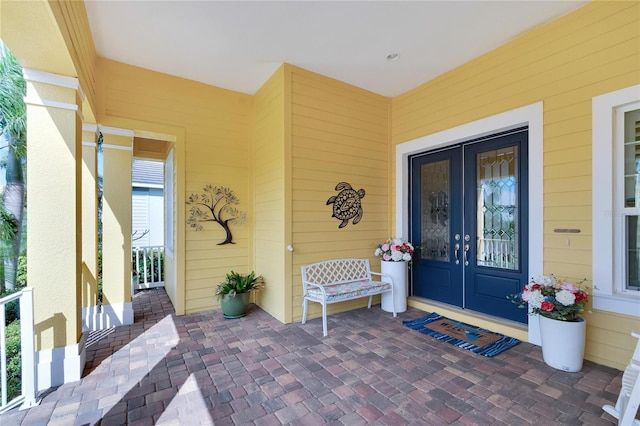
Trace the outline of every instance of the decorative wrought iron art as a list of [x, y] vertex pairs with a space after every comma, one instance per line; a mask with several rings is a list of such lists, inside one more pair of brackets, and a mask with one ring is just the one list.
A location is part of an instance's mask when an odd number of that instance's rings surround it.
[[359, 223], [363, 215], [363, 211], [361, 203], [361, 199], [365, 196], [365, 190], [361, 189], [357, 191], [353, 190], [350, 184], [346, 182], [341, 182], [336, 185], [335, 190], [340, 192], [335, 196], [330, 197], [325, 204], [333, 204], [333, 212], [332, 217], [334, 217], [341, 221], [339, 228], [345, 227], [348, 223], [350, 219], [353, 219], [352, 223], [355, 224]]
[[188, 198], [187, 204], [192, 205], [187, 222], [189, 226], [197, 231], [201, 231], [203, 228], [200, 222], [215, 222], [225, 230], [226, 234], [225, 240], [217, 245], [231, 244], [235, 244], [232, 240], [232, 235], [229, 224], [243, 224], [246, 220], [246, 214], [233, 206], [239, 204], [239, 199], [235, 196], [230, 188], [219, 186], [206, 185], [201, 193], [197, 194], [191, 194]]

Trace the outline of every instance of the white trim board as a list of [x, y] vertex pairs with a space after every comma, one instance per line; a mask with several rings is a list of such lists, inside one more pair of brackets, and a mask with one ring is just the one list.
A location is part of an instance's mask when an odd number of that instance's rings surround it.
[[83, 334], [78, 343], [64, 347], [59, 347], [37, 351], [36, 354], [37, 390], [45, 390], [49, 388], [71, 382], [80, 380], [83, 372], [86, 359], [86, 352], [85, 348], [86, 334]]
[[31, 81], [49, 84], [51, 85], [63, 87], [81, 91], [81, 89], [78, 78], [66, 76], [28, 68], [23, 68], [23, 76], [26, 81]]
[[132, 302], [95, 306], [86, 307], [82, 309], [83, 327], [83, 332], [101, 330], [119, 326], [133, 324], [134, 320], [134, 315]]
[[[542, 274], [543, 270], [543, 102], [533, 104], [498, 114], [396, 145], [396, 223], [395, 236], [407, 239], [409, 226], [409, 156], [423, 152], [460, 143], [469, 140], [528, 125], [529, 209], [529, 267], [528, 276], [536, 276]], [[530, 320], [528, 338], [531, 343], [540, 345], [539, 322]]]

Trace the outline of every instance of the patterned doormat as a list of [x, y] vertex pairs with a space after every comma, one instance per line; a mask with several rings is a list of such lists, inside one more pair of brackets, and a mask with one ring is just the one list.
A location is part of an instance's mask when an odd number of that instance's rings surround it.
[[488, 357], [492, 357], [520, 343], [518, 339], [513, 338], [478, 327], [444, 317], [434, 312], [426, 316], [413, 320], [403, 321], [403, 324], [407, 327], [440, 340], [470, 351], [474, 353]]

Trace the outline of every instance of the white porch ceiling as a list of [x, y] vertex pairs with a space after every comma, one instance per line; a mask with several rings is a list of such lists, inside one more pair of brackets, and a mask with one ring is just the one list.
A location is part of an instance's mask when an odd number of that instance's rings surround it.
[[[531, 0], [496, 1], [186, 1], [130, 0], [126, 1], [86, 0], [86, 8], [97, 52], [102, 57], [244, 93], [254, 94], [282, 63], [286, 62], [351, 84], [385, 96], [399, 95], [501, 45], [533, 28], [584, 5], [587, 1], [553, 1]], [[397, 61], [387, 61], [386, 56], [393, 53], [401, 55]]]

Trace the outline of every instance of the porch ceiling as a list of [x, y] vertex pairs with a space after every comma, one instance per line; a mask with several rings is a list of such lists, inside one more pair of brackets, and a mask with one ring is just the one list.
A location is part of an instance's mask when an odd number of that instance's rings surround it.
[[[220, 87], [251, 94], [255, 93], [283, 61], [360, 87], [385, 96], [396, 96], [497, 47], [531, 29], [583, 5], [587, 1], [547, 1], [537, 0], [489, 1], [146, 1], [124, 1], [86, 0], [86, 7], [96, 49], [100, 56], [137, 66], [198, 81]], [[397, 61], [387, 61], [386, 56], [393, 53], [401, 55]]]

